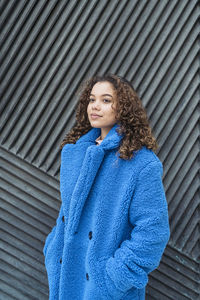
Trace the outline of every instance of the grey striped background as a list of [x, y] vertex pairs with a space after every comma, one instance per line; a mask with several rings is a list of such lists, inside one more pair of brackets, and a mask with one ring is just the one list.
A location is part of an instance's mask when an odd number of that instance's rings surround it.
[[0, 182], [0, 300], [48, 299], [48, 285], [42, 251], [45, 238], [55, 223], [60, 205], [59, 180], [60, 156], [59, 144], [74, 123], [77, 98], [76, 92], [82, 81], [94, 74], [108, 71], [125, 77], [130, 80], [141, 97], [160, 147], [157, 153], [164, 166], [163, 181], [169, 206], [171, 237], [158, 269], [151, 273], [147, 289], [146, 300], [180, 300], [197, 299], [199, 294], [199, 193], [199, 110], [198, 103], [199, 99], [198, 24], [199, 10], [198, 1], [194, 0], [68, 0], [31, 0], [1, 0], [1, 18], [0, 35], [1, 63], [0, 68], [1, 86], [0, 115], [1, 119], [0, 146], [1, 161]]

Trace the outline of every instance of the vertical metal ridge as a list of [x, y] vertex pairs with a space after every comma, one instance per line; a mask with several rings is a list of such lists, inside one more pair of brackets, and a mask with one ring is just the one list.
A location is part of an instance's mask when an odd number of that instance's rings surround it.
[[[23, 83], [23, 87], [27, 88], [26, 87], [23, 82], [22, 83], [22, 78], [28, 78], [25, 76], [27, 72], [27, 70], [26, 66], [28, 57], [27, 55], [24, 57], [24, 53], [26, 53], [26, 51], [32, 51], [31, 47], [34, 42], [34, 38], [33, 36], [31, 41], [31, 36], [29, 36], [30, 42], [27, 46], [27, 49], [26, 46], [22, 47], [23, 51], [21, 55], [18, 60], [18, 65], [17, 63], [13, 64], [14, 71], [12, 68], [9, 69], [12, 77], [11, 76], [11, 80], [15, 74], [14, 79], [16, 78], [16, 80], [11, 85], [9, 79], [7, 79], [7, 77], [4, 78], [7, 85], [9, 82], [9, 90], [7, 86], [2, 86], [2, 90], [3, 92], [3, 88], [5, 88], [5, 94], [2, 92], [3, 98], [6, 105], [8, 105], [7, 99], [8, 99], [13, 96], [15, 91], [15, 97], [17, 96], [16, 89], [18, 89], [21, 83], [22, 84]], [[43, 15], [44, 20], [42, 24], [38, 23], [38, 29], [36, 30], [41, 31], [41, 25], [43, 26], [45, 21], [48, 19], [49, 11], [47, 11], [47, 13]], [[35, 37], [38, 33], [37, 32], [33, 25], [29, 25], [30, 29], [28, 31], [33, 30], [33, 33], [35, 33]], [[25, 63], [26, 61], [25, 68], [24, 68], [22, 63], [21, 63], [24, 59], [25, 57]], [[16, 55], [22, 51], [18, 51], [18, 47], [15, 51]], [[22, 69], [20, 75], [16, 76], [20, 69]], [[16, 102], [19, 102], [20, 98], [23, 94], [19, 94], [19, 100]], [[26, 36], [27, 38], [28, 34], [26, 31], [25, 38]], [[39, 39], [39, 44], [43, 41]], [[31, 10], [32, 6], [30, 9], [29, 15], [32, 11]], [[32, 58], [32, 54], [31, 52], [30, 58]], [[23, 89], [19, 92], [23, 93]], [[14, 57], [11, 56], [13, 60]], [[31, 62], [33, 62], [32, 59]], [[14, 85], [13, 87], [11, 86]]]
[[[29, 4], [31, 3], [31, 5], [27, 7], [27, 12], [26, 9], [26, 4], [23, 8], [25, 9], [21, 15], [17, 20], [17, 27], [15, 27], [15, 29], [10, 32], [9, 38], [6, 39], [4, 45], [3, 43], [2, 54], [3, 61], [5, 64], [5, 70], [4, 68], [4, 64], [2, 64], [2, 76], [5, 77], [5, 82], [2, 88], [7, 87], [6, 83], [7, 84], [10, 83], [11, 79], [16, 71], [19, 67], [22, 60], [22, 57], [21, 60], [18, 57], [21, 52], [20, 50], [27, 46], [26, 43], [27, 35], [28, 37], [31, 30], [31, 24], [36, 21], [32, 22], [30, 16], [33, 14], [34, 17], [34, 8], [37, 8], [37, 6], [34, 2], [29, 2]], [[12, 64], [13, 59], [15, 62], [15, 64]], [[26, 28], [26, 30], [22, 29]]]
[[0, 3], [0, 25], [1, 23], [0, 30], [0, 34], [3, 31], [6, 25], [8, 20], [12, 14], [13, 10], [14, 11], [16, 7], [16, 1], [8, 1], [2, 0]]
[[[152, 83], [152, 79], [156, 77], [166, 81], [167, 77], [162, 75], [166, 74], [170, 66], [174, 61], [174, 55], [170, 55], [170, 53], [177, 53], [176, 48], [180, 48], [180, 44], [178, 43], [178, 39], [180, 39], [183, 20], [183, 14], [186, 20], [191, 14], [192, 9], [193, 11], [193, 6], [189, 7], [187, 2], [180, 2], [186, 6], [186, 3], [189, 8], [188, 10], [184, 9], [185, 7], [177, 9], [179, 14], [175, 14], [175, 9], [173, 12], [174, 16], [174, 20], [171, 20], [170, 24], [166, 24], [168, 28], [168, 35], [165, 39], [164, 43], [162, 46], [162, 50], [154, 59], [151, 66], [150, 65], [151, 70], [151, 74], [147, 71], [145, 71], [145, 75], [142, 79], [147, 87], [141, 95], [144, 99], [148, 96], [148, 99], [153, 97], [154, 90], [159, 91], [160, 89], [160, 81], [162, 84], [162, 81], [154, 80]], [[176, 31], [176, 35], [172, 35], [174, 28], [174, 26]], [[188, 26], [192, 27], [191, 22], [187, 22]], [[174, 65], [177, 67], [180, 65], [176, 64]], [[167, 65], [164, 61], [168, 61]], [[172, 27], [169, 31], [170, 26]], [[184, 36], [186, 33], [184, 31]], [[171, 39], [171, 34], [173, 37]], [[184, 11], [184, 14], [181, 13]], [[192, 20], [192, 15], [191, 18]]]
[[[34, 151], [36, 154], [37, 155], [36, 149], [34, 149]], [[36, 158], [34, 156], [32, 161]], [[35, 145], [36, 148], [37, 144], [37, 142]], [[43, 125], [46, 126], [46, 124]], [[39, 152], [39, 147], [38, 150]], [[52, 112], [53, 114], [53, 111]]]
[[[174, 216], [175, 218], [177, 214], [178, 216], [178, 218], [175, 224], [176, 228], [175, 230], [174, 226], [171, 226], [172, 230], [171, 230], [173, 238], [173, 242], [175, 242], [178, 246], [180, 248], [184, 247], [184, 243], [185, 237], [184, 233], [188, 228], [188, 230], [192, 230], [188, 224], [188, 223], [190, 220], [194, 220], [195, 224], [198, 223], [196, 216], [195, 217], [197, 207], [196, 206], [197, 199], [192, 201], [189, 203], [188, 204], [184, 198], [183, 201], [183, 205], [185, 205], [185, 209], [190, 209], [186, 216], [185, 213], [184, 208], [181, 209], [179, 206], [179, 211], [176, 210], [174, 214]], [[180, 225], [180, 221], [182, 226], [181, 227], [177, 225]], [[182, 242], [179, 241], [182, 239]], [[189, 237], [190, 237], [189, 233], [188, 236]]]
[[[15, 0], [12, 4], [10, 0], [8, 3], [10, 4], [8, 12], [4, 12], [4, 17], [3, 15], [1, 21], [2, 19], [1, 34], [1, 43], [0, 48], [2, 52], [2, 57], [4, 61], [6, 59], [7, 53], [6, 49], [9, 49], [13, 45], [15, 40], [16, 40], [17, 34], [15, 34], [16, 31], [20, 24], [19, 19], [20, 21], [20, 16], [22, 16], [23, 12], [28, 4], [28, 2], [18, 2], [18, 4]], [[3, 54], [5, 55], [3, 58]]]

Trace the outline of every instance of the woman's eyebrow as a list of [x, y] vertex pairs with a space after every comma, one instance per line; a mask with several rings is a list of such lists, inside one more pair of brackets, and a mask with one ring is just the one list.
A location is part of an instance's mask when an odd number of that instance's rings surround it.
[[[107, 96], [112, 97], [112, 95], [108, 94], [104, 94], [100, 96]], [[94, 97], [96, 96], [92, 94], [89, 96], [94, 96]]]

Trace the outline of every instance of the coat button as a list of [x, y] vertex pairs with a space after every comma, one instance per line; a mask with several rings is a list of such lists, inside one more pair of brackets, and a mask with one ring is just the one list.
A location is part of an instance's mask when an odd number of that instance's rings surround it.
[[87, 272], [86, 275], [86, 279], [89, 280], [89, 276]]
[[64, 214], [62, 217], [62, 221], [64, 222], [65, 221]]
[[89, 239], [92, 239], [92, 231], [90, 231], [89, 234]]
[[62, 263], [62, 258], [60, 258], [60, 263]]

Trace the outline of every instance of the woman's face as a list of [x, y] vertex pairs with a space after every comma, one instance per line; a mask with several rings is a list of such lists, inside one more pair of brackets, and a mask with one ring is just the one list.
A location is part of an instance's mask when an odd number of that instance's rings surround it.
[[115, 116], [116, 112], [116, 108], [117, 98], [116, 92], [113, 86], [110, 82], [106, 81], [104, 82], [97, 82], [93, 87], [91, 91], [89, 103], [87, 109], [87, 110], [89, 121], [92, 127], [98, 128], [102, 128], [104, 132], [106, 135], [116, 122]]

